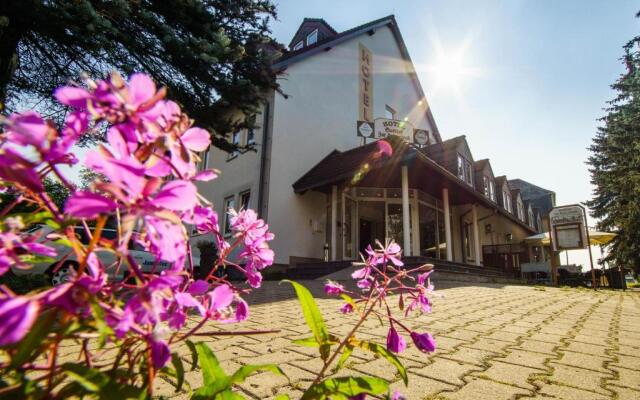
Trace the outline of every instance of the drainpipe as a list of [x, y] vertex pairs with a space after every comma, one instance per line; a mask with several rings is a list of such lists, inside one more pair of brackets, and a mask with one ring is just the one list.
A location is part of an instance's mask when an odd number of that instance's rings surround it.
[[337, 258], [337, 203], [338, 189], [336, 185], [332, 185], [331, 210], [331, 260], [336, 262]]
[[263, 116], [263, 120], [262, 139], [260, 161], [260, 168], [258, 192], [258, 203], [257, 207], [260, 217], [266, 221], [266, 216], [263, 209], [264, 203], [264, 183], [266, 176], [267, 145], [269, 138], [269, 122], [270, 104], [268, 100], [264, 105]]

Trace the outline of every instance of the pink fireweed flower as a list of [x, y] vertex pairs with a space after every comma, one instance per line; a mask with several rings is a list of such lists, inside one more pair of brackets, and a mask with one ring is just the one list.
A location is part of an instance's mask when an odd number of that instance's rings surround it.
[[0, 232], [0, 276], [7, 272], [12, 267], [23, 269], [29, 269], [32, 265], [22, 260], [21, 255], [37, 255], [50, 257], [54, 257], [57, 253], [55, 249], [37, 242], [39, 236], [20, 234], [19, 230], [23, 227], [20, 220], [15, 220], [7, 219], [9, 229], [5, 232]]
[[23, 296], [15, 297], [4, 296], [0, 298], [0, 347], [2, 347], [16, 343], [23, 339], [25, 335], [29, 332], [38, 315], [39, 308], [39, 303]]
[[327, 295], [339, 295], [345, 292], [344, 287], [344, 286], [334, 281], [328, 280], [324, 287], [324, 290]]
[[386, 265], [390, 261], [396, 266], [404, 266], [403, 262], [398, 258], [402, 250], [398, 244], [394, 242], [390, 242], [387, 247], [382, 250], [378, 255], [379, 256], [378, 260], [378, 264], [382, 265]]
[[340, 310], [343, 314], [347, 314], [353, 312], [354, 308], [353, 307], [350, 303], [345, 303], [340, 309]]
[[411, 337], [413, 341], [416, 346], [420, 351], [429, 353], [435, 351], [436, 347], [435, 340], [431, 334], [427, 333], [419, 334], [415, 332], [411, 332]]
[[401, 353], [406, 349], [407, 345], [405, 340], [397, 331], [392, 325], [388, 331], [387, 340], [387, 349], [395, 353]]
[[401, 394], [401, 392], [397, 390], [395, 390], [392, 395], [391, 400], [407, 400], [405, 396]]

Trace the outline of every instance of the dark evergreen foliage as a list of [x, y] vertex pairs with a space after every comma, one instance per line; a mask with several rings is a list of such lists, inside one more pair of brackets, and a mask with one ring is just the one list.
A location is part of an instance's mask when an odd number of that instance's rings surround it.
[[626, 66], [626, 71], [612, 87], [617, 93], [615, 99], [609, 102], [608, 113], [602, 120], [604, 125], [599, 128], [590, 148], [592, 154], [589, 158], [591, 180], [595, 187], [593, 198], [587, 203], [593, 217], [599, 220], [598, 229], [617, 233], [618, 235], [612, 243], [606, 261], [624, 267], [640, 271], [640, 36], [636, 36], [624, 46], [625, 55], [622, 59]]
[[213, 144], [228, 151], [234, 149], [225, 136], [251, 124], [250, 117], [265, 98], [267, 92], [277, 86], [269, 66], [274, 44], [269, 35], [268, 21], [275, 16], [275, 9], [270, 0], [43, 0], [2, 0], [0, 7], [0, 102], [5, 103], [7, 112], [34, 106], [52, 117], [63, 112], [48, 100], [54, 88], [80, 76], [84, 71], [93, 77], [103, 76], [114, 69], [126, 74], [138, 71], [150, 73], [156, 81], [168, 87], [168, 96], [179, 103], [198, 125], [213, 132]]

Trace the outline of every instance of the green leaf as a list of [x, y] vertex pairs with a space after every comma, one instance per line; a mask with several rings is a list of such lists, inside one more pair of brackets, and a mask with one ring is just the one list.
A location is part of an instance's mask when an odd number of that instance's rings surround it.
[[244, 397], [238, 393], [234, 393], [231, 389], [229, 389], [220, 393], [215, 396], [215, 400], [245, 400], [245, 397]]
[[232, 384], [242, 383], [249, 376], [255, 372], [260, 371], [268, 371], [278, 375], [285, 376], [286, 378], [286, 375], [281, 368], [274, 364], [264, 364], [262, 365], [246, 365], [241, 367], [231, 376], [231, 380]]
[[31, 328], [29, 332], [17, 345], [17, 350], [11, 360], [11, 367], [14, 368], [20, 366], [26, 362], [35, 358], [41, 353], [37, 350], [44, 347], [45, 339], [49, 333], [53, 331], [53, 325], [56, 320], [57, 312], [53, 310], [42, 312]]
[[339, 360], [334, 370], [334, 374], [335, 373], [341, 369], [344, 365], [344, 364], [350, 356], [352, 354], [354, 347], [352, 344], [346, 344]]
[[289, 280], [285, 280], [282, 282], [287, 282], [292, 284], [300, 301], [303, 314], [307, 324], [310, 328], [312, 333], [320, 347], [320, 352], [324, 361], [328, 356], [327, 345], [325, 345], [328, 341], [329, 335], [321, 313], [313, 297], [308, 289], [294, 281]]
[[176, 381], [177, 379], [176, 388], [176, 392], [180, 391], [184, 382], [184, 374], [185, 372], [182, 360], [178, 354], [175, 351], [172, 355], [172, 363], [175, 369], [176, 373]]
[[188, 340], [184, 341], [189, 348], [191, 352], [191, 371], [193, 371], [197, 368], [198, 364], [198, 355], [197, 350], [195, 345], [192, 341]]
[[93, 314], [97, 330], [99, 334], [99, 344], [100, 348], [104, 347], [108, 338], [113, 335], [113, 331], [111, 327], [106, 323], [104, 316], [104, 311], [102, 307], [95, 301], [91, 301], [91, 307]]
[[387, 392], [389, 384], [386, 380], [380, 378], [370, 377], [342, 377], [338, 378], [330, 378], [313, 385], [307, 389], [300, 400], [316, 400], [325, 399], [331, 396], [331, 400], [346, 400], [351, 397], [361, 394], [365, 394], [378, 395]]
[[195, 345], [197, 350], [201, 370], [202, 370], [205, 386], [209, 386], [217, 381], [228, 380], [228, 377], [220, 365], [214, 354], [206, 344], [207, 343], [200, 342]]
[[82, 364], [66, 363], [62, 365], [62, 371], [71, 379], [76, 382], [87, 391], [95, 393], [100, 391], [109, 381], [109, 378], [104, 373], [92, 368], [87, 368], [87, 366]]
[[365, 350], [370, 351], [383, 357], [396, 367], [405, 385], [408, 385], [408, 376], [405, 368], [395, 354], [386, 349], [386, 347], [375, 343], [364, 341], [357, 341], [355, 345]]
[[275, 400], [290, 400], [289, 396], [286, 394], [279, 394], [281, 395], [277, 395], [274, 399]]
[[292, 341], [292, 343], [303, 346], [310, 347], [318, 347], [319, 345], [315, 338], [316, 337], [307, 337], [309, 338], [297, 339]]

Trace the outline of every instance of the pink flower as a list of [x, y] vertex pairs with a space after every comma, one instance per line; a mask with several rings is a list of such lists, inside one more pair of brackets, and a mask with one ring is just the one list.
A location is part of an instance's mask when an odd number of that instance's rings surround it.
[[340, 309], [340, 310], [343, 314], [347, 314], [353, 312], [353, 306], [349, 303], [345, 303]]
[[389, 260], [396, 266], [403, 266], [403, 263], [398, 257], [402, 250], [398, 244], [394, 242], [390, 242], [388, 246], [384, 249], [383, 249], [381, 257], [379, 259], [379, 264], [385, 265]]
[[401, 391], [395, 390], [392, 395], [391, 400], [408, 400], [399, 392]]
[[65, 204], [65, 213], [73, 216], [77, 218], [94, 218], [102, 214], [106, 214], [114, 211], [117, 207], [117, 203], [111, 199], [102, 195], [86, 191], [77, 191], [67, 201]]
[[344, 289], [343, 285], [340, 284], [336, 282], [329, 280], [328, 280], [324, 287], [324, 290], [327, 295], [339, 295], [343, 293]]
[[411, 332], [411, 337], [414, 343], [419, 350], [423, 352], [434, 352], [436, 348], [436, 344], [434, 339], [432, 335], [428, 333], [420, 334], [415, 332]]
[[405, 340], [396, 330], [392, 325], [388, 331], [387, 340], [387, 349], [395, 353], [401, 353], [406, 349], [407, 345]]
[[20, 221], [6, 232], [0, 232], [0, 276], [7, 272], [12, 267], [26, 269], [30, 268], [31, 265], [22, 260], [21, 256], [26, 254], [53, 257], [57, 254], [55, 249], [37, 242], [38, 236], [19, 234], [19, 230], [22, 226]]
[[16, 343], [23, 339], [25, 335], [29, 332], [38, 315], [39, 305], [37, 301], [33, 301], [25, 297], [2, 297], [0, 300], [0, 347], [2, 347]]
[[157, 340], [153, 338], [149, 339], [151, 351], [153, 364], [155, 369], [161, 369], [170, 360], [171, 354], [169, 347], [164, 340]]

